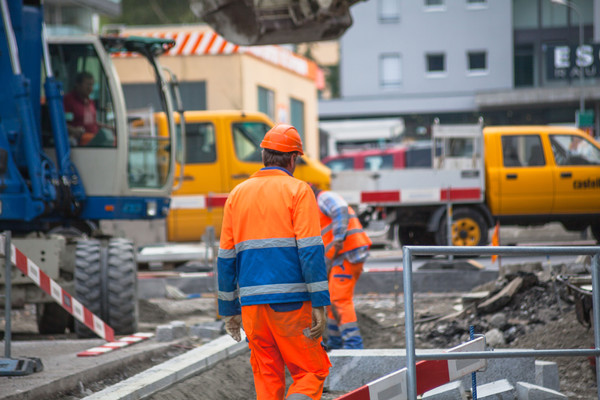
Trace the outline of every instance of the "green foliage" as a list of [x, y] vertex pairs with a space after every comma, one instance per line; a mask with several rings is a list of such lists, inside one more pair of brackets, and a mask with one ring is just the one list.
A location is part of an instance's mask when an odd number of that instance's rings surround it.
[[120, 17], [108, 19], [105, 22], [109, 24], [144, 25], [154, 25], [171, 24], [194, 23], [200, 22], [198, 18], [193, 14], [190, 8], [190, 2], [187, 0], [180, 0], [176, 1], [170, 0], [122, 0], [121, 6], [122, 8], [122, 13]]

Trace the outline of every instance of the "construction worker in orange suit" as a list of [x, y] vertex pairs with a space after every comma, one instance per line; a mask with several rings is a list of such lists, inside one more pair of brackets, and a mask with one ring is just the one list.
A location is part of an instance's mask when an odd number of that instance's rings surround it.
[[363, 349], [363, 343], [358, 324], [353, 299], [355, 286], [363, 270], [363, 265], [369, 254], [369, 249], [372, 243], [368, 236], [364, 231], [354, 211], [341, 196], [331, 191], [322, 191], [311, 185], [316, 197], [320, 212], [321, 232], [323, 238], [329, 271], [329, 290], [332, 304], [328, 309], [327, 329], [328, 333], [327, 348], [332, 349]]
[[321, 339], [326, 327], [325, 307], [330, 304], [323, 244], [321, 236], [317, 203], [308, 184], [293, 177], [297, 159], [303, 152], [301, 139], [294, 126], [279, 124], [267, 132], [261, 144], [264, 167], [236, 187], [229, 195], [225, 205], [218, 258], [218, 306], [220, 315], [224, 316], [226, 331], [237, 341], [241, 340], [240, 328], [243, 326], [251, 352], [250, 360], [253, 370], [256, 393], [259, 400], [285, 399], [285, 366], [295, 381], [288, 388], [286, 400], [321, 399], [324, 381], [331, 365]]

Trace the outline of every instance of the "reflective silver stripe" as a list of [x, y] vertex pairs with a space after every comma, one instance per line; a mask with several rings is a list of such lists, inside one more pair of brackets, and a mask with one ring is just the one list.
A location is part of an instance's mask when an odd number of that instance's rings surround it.
[[310, 293], [313, 293], [326, 290], [328, 289], [328, 282], [326, 281], [322, 281], [318, 282], [315, 282], [307, 284], [306, 285]]
[[298, 248], [302, 248], [311, 246], [322, 245], [323, 241], [321, 236], [313, 236], [315, 237], [311, 237], [303, 238], [298, 240]]
[[342, 331], [347, 329], [354, 328], [358, 328], [358, 323], [356, 322], [350, 322], [339, 326]]
[[[321, 233], [322, 237], [326, 233], [332, 229], [332, 227], [333, 223], [330, 223], [323, 228], [322, 228]], [[354, 214], [351, 215], [350, 214], [348, 219], [350, 222], [350, 219], [358, 219], [358, 217]]]
[[236, 244], [236, 251], [241, 252], [245, 250], [254, 249], [260, 249], [282, 247], [296, 247], [296, 238], [272, 238], [270, 239], [262, 239], [250, 240], [242, 242]]
[[229, 259], [230, 258], [235, 258], [236, 256], [236, 250], [234, 249], [225, 249], [219, 248], [218, 255], [219, 258]]
[[238, 291], [236, 290], [232, 292], [230, 292], [218, 291], [218, 299], [226, 301], [232, 301], [237, 299], [238, 297]]
[[333, 241], [331, 242], [326, 246], [325, 247], [325, 254], [327, 254], [332, 247], [333, 247], [334, 243]]
[[292, 393], [287, 396], [286, 400], [311, 400], [311, 397], [308, 396], [304, 394], [298, 393]]
[[339, 331], [340, 330], [334, 329], [330, 327], [329, 329], [328, 327], [328, 335], [334, 337], [340, 337], [341, 339], [341, 335]]
[[342, 337], [344, 341], [352, 337], [356, 337], [356, 336], [360, 337], [360, 331], [358, 330], [355, 330], [351, 331], [342, 331]]
[[357, 229], [352, 229], [348, 231], [347, 232], [345, 237], [347, 238], [349, 236], [358, 233], [362, 233], [363, 231], [363, 229], [359, 228], [355, 228]]
[[245, 287], [240, 288], [240, 294], [243, 298], [243, 296], [248, 296], [270, 294], [288, 293], [307, 292], [307, 287], [305, 283], [291, 283], [289, 284], [278, 284], [264, 285]]

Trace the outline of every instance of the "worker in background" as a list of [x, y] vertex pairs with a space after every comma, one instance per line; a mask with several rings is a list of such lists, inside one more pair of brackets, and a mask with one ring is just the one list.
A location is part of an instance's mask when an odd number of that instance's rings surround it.
[[326, 329], [325, 306], [330, 305], [323, 243], [320, 233], [318, 208], [308, 184], [293, 177], [298, 157], [303, 154], [302, 143], [297, 131], [293, 126], [280, 124], [268, 131], [261, 144], [264, 167], [232, 190], [225, 204], [218, 258], [218, 313], [224, 317], [226, 330], [235, 340], [240, 341], [242, 324], [251, 350], [250, 360], [258, 399], [285, 399], [285, 366], [294, 380], [287, 393], [287, 399], [321, 399], [324, 381], [331, 365], [322, 343], [322, 335]]
[[94, 78], [92, 74], [84, 71], [77, 74], [75, 80], [72, 90], [65, 95], [63, 101], [67, 122], [67, 127], [69, 134], [73, 141], [72, 145], [86, 145], [95, 136], [99, 129], [99, 125], [97, 122], [97, 114], [95, 105], [90, 96], [94, 87]]
[[315, 186], [311, 186], [316, 197], [320, 211], [321, 231], [324, 243], [327, 260], [330, 298], [332, 303], [328, 310], [328, 317], [327, 324], [328, 336], [327, 345], [328, 349], [363, 349], [363, 343], [358, 324], [353, 299], [354, 291], [357, 281], [362, 273], [363, 265], [369, 254], [369, 249], [372, 243], [362, 227], [354, 211], [341, 196], [331, 191], [321, 191]]

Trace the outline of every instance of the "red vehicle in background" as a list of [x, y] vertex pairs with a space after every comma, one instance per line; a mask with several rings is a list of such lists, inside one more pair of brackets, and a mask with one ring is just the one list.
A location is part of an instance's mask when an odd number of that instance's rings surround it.
[[322, 162], [330, 168], [334, 172], [346, 170], [369, 170], [374, 171], [386, 169], [422, 168], [431, 167], [431, 145], [428, 143], [423, 144], [415, 143], [414, 144], [398, 146], [385, 149], [371, 149], [345, 152], [338, 155], [325, 157]]

